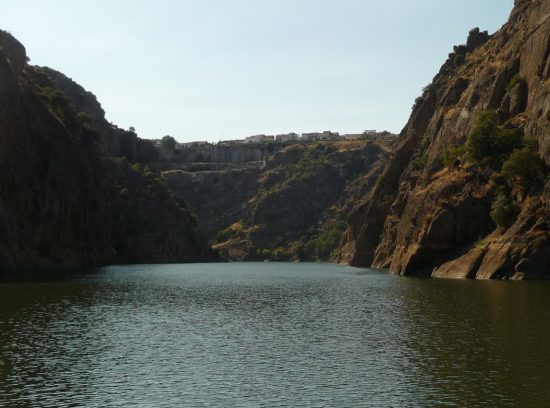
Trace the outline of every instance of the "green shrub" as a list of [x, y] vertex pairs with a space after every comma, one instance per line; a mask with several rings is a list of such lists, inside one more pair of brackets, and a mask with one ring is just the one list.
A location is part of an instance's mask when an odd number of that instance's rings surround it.
[[272, 252], [270, 249], [263, 249], [259, 248], [256, 250], [256, 254], [258, 258], [265, 259], [270, 259]]
[[463, 145], [459, 146], [454, 146], [449, 148], [443, 155], [443, 162], [446, 167], [450, 167], [455, 161], [463, 156], [465, 152], [465, 147], [466, 146]]
[[514, 129], [498, 129], [495, 133], [494, 137], [492, 141], [492, 147], [493, 153], [492, 157], [496, 158], [499, 162], [503, 161], [512, 153], [514, 149], [522, 147], [523, 143], [523, 136], [518, 130]]
[[412, 161], [412, 169], [418, 171], [424, 169], [425, 165], [426, 167], [427, 160], [427, 156], [425, 155], [421, 155], [423, 156], [417, 157]]
[[416, 98], [412, 107], [413, 110], [417, 109], [423, 102], [424, 104], [425, 98], [424, 96], [420, 96]]
[[383, 182], [384, 184], [385, 176], [384, 178], [384, 173], [381, 173], [377, 178], [375, 182], [375, 186], [378, 186], [382, 184]]
[[337, 222], [319, 234], [316, 240], [317, 242], [317, 248], [318, 257], [322, 259], [328, 259], [332, 251], [339, 246], [342, 234], [346, 230], [347, 224], [343, 222]]
[[348, 226], [344, 221], [335, 221], [320, 232], [315, 237], [304, 243], [297, 245], [293, 253], [302, 259], [312, 259], [329, 260], [334, 250], [338, 248], [342, 234]]
[[522, 143], [522, 136], [519, 131], [512, 129], [498, 128], [496, 112], [492, 110], [484, 111], [479, 113], [474, 128], [468, 138], [466, 145], [466, 152], [470, 160], [477, 163], [487, 163], [500, 166], [503, 162], [515, 148], [521, 147]]
[[46, 97], [51, 99], [54, 95], [56, 91], [52, 88], [47, 86], [45, 87], [40, 88], [40, 92], [42, 96]]
[[173, 136], [165, 135], [161, 140], [161, 144], [162, 148], [169, 150], [174, 150], [176, 146], [176, 141]]
[[522, 75], [518, 73], [512, 77], [506, 88], [506, 89], [508, 92], [513, 89], [516, 85], [523, 81], [524, 81], [524, 79]]
[[531, 150], [536, 151], [538, 150], [539, 146], [537, 139], [534, 136], [530, 135], [525, 135], [523, 139], [523, 146], [525, 147], [529, 147]]
[[487, 247], [487, 246], [490, 242], [491, 241], [487, 238], [480, 238], [475, 242], [475, 246], [479, 248], [482, 248]]
[[516, 176], [520, 177], [525, 181], [530, 181], [541, 177], [543, 170], [543, 162], [538, 155], [529, 147], [523, 147], [525, 148], [515, 150], [503, 164], [501, 173], [506, 179], [510, 180]]
[[93, 120], [91, 116], [87, 113], [82, 111], [77, 113], [77, 118], [83, 125], [89, 125], [93, 124]]
[[229, 231], [226, 229], [220, 231], [216, 234], [215, 241], [215, 242], [220, 243], [224, 242], [228, 240], [230, 235]]
[[297, 241], [295, 241], [291, 246], [292, 248], [292, 252], [295, 257], [299, 259], [307, 259], [308, 255], [305, 246], [304, 242], [301, 240]]
[[493, 136], [497, 128], [496, 115], [494, 111], [485, 111], [479, 113], [474, 128], [468, 138], [466, 145], [466, 150], [470, 158], [475, 161], [479, 161], [491, 155], [491, 149]]
[[289, 259], [290, 255], [288, 249], [287, 249], [283, 247], [276, 247], [272, 252], [272, 257], [277, 261], [284, 261]]
[[455, 66], [459, 66], [464, 64], [466, 60], [465, 57], [465, 55], [460, 54], [455, 56], [453, 61]]
[[502, 229], [508, 229], [515, 221], [517, 214], [517, 209], [515, 205], [511, 201], [511, 200], [505, 192], [501, 190], [496, 194], [494, 202], [492, 203], [490, 215], [493, 220], [497, 226]]
[[427, 147], [432, 139], [432, 135], [430, 132], [426, 131], [422, 134], [421, 141], [421, 146], [423, 147]]
[[381, 208], [385, 210], [386, 212], [390, 210], [395, 200], [395, 197], [391, 195], [385, 195], [381, 201]]

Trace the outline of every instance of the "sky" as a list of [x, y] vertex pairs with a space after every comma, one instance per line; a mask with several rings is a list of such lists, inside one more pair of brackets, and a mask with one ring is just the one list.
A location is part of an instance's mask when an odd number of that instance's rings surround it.
[[366, 129], [387, 130], [398, 133], [406, 123], [415, 99], [438, 71], [455, 44], [465, 43], [468, 31], [475, 26], [493, 33], [505, 23], [513, 6], [512, 0], [143, 0], [1, 0], [0, 28], [9, 31], [25, 45], [32, 64], [51, 67], [62, 72], [95, 94], [106, 112], [107, 119], [120, 127], [135, 127], [140, 137], [152, 139], [172, 134], [179, 142], [239, 139], [255, 134], [297, 133], [330, 130], [346, 133], [359, 133]]

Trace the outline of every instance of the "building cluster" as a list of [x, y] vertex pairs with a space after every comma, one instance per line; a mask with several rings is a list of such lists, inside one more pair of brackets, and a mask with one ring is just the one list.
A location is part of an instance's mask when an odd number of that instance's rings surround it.
[[319, 132], [304, 133], [300, 135], [293, 133], [273, 135], [267, 135], [263, 134], [250, 136], [242, 140], [230, 141], [235, 144], [240, 143], [244, 144], [273, 142], [312, 141], [327, 141], [350, 140], [358, 140], [362, 139], [371, 140], [380, 140], [396, 138], [398, 136], [386, 131], [382, 132], [378, 132], [375, 130], [366, 130], [362, 133], [358, 134], [344, 134], [342, 135], [338, 132], [327, 131]]
[[[262, 134], [250, 136], [244, 139], [220, 141], [218, 144], [223, 145], [249, 144], [261, 144], [273, 142], [285, 143], [290, 142], [336, 141], [343, 140], [394, 140], [399, 136], [386, 131], [380, 132], [373, 130], [366, 130], [362, 133], [356, 134], [341, 134], [338, 132], [327, 131], [319, 132], [304, 133], [300, 135], [292, 132], [287, 134], [269, 135]], [[179, 150], [187, 148], [203, 147], [211, 144], [205, 141], [194, 141], [196, 142], [176, 143], [175, 148]], [[155, 146], [161, 147], [161, 140], [153, 140]]]
[[[209, 145], [210, 145], [210, 143], [206, 141], [195, 141], [193, 142], [188, 142], [182, 143], [176, 142], [175, 146], [173, 147], [177, 150], [181, 150], [186, 148], [199, 147], [203, 147]], [[152, 139], [153, 145], [153, 146], [157, 148], [161, 148], [163, 144], [161, 139], [154, 139], [153, 141]]]

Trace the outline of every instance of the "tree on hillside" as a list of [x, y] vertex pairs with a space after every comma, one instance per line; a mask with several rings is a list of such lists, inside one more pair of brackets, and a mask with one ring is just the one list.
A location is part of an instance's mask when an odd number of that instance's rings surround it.
[[166, 149], [170, 150], [174, 150], [176, 146], [176, 141], [172, 136], [166, 135], [161, 140], [161, 146]]

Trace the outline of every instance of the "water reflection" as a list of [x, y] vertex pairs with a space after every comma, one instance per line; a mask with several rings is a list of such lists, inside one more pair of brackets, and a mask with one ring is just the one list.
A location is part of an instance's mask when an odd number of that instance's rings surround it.
[[330, 265], [308, 264], [228, 264], [116, 267], [103, 269], [99, 273], [53, 282], [0, 284], [0, 406], [10, 405], [58, 407], [63, 406], [318, 406], [337, 407], [370, 406], [503, 406], [526, 402], [535, 407], [550, 398], [547, 390], [549, 334], [545, 330], [548, 319], [550, 286], [545, 283], [468, 282], [407, 279]]
[[428, 402], [446, 403], [458, 406], [518, 406], [546, 406], [550, 400], [550, 392], [548, 388], [548, 363], [550, 334], [545, 323], [550, 316], [550, 286], [546, 283], [443, 281], [405, 279], [400, 286], [402, 298], [406, 300], [407, 325], [411, 331], [405, 342], [417, 357], [414, 364], [432, 386]]

